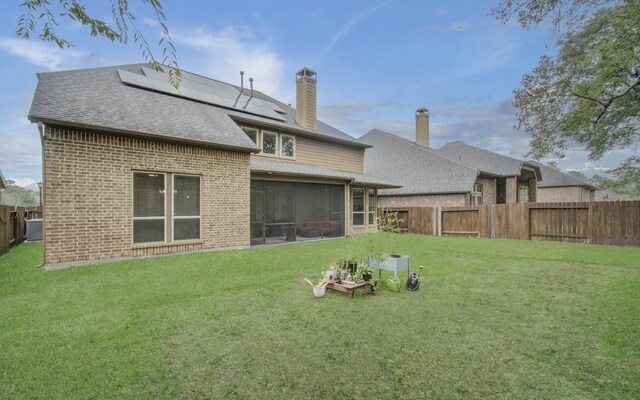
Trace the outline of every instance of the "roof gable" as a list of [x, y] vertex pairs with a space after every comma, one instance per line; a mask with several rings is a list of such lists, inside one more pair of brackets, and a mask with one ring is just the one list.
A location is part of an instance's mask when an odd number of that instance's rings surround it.
[[538, 183], [538, 187], [552, 187], [575, 186], [583, 186], [595, 191], [597, 188], [588, 182], [584, 180], [562, 172], [554, 168], [552, 168], [536, 161], [530, 161], [528, 162], [538, 166], [541, 172], [541, 176], [542, 180]]
[[455, 161], [431, 149], [420, 146], [402, 138], [386, 132], [375, 129], [360, 137], [361, 142], [374, 146], [365, 151], [365, 170], [367, 174], [372, 174], [379, 177], [402, 185], [402, 188], [381, 190], [379, 194], [386, 195], [398, 194], [402, 195], [419, 194], [466, 193], [470, 192], [480, 171], [472, 167]]
[[520, 176], [523, 161], [519, 160], [473, 146], [467, 144], [459, 141], [455, 141], [447, 144], [440, 148], [438, 152], [460, 161], [466, 164], [474, 166], [484, 173], [499, 176]]

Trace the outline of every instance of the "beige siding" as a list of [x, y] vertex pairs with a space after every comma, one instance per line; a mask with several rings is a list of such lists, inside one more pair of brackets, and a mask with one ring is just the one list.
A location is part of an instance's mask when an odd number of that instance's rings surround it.
[[469, 194], [459, 193], [461, 194], [442, 194], [420, 195], [396, 196], [378, 196], [378, 207], [383, 208], [412, 207], [437, 207], [464, 206], [469, 204]]
[[360, 173], [364, 173], [364, 149], [349, 147], [333, 143], [325, 142], [302, 137], [296, 137], [296, 161], [302, 163], [319, 165], [326, 168], [356, 172]]
[[580, 202], [585, 201], [594, 201], [594, 192], [585, 188], [573, 186], [574, 187], [546, 187], [544, 188], [538, 187], [537, 192], [537, 202], [572, 202], [576, 201]]

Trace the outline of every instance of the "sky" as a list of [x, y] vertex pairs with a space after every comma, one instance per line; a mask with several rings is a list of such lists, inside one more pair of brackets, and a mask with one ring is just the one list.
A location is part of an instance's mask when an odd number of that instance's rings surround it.
[[[529, 135], [514, 130], [517, 110], [512, 106], [513, 90], [518, 87], [522, 75], [533, 70], [542, 54], [555, 55], [552, 27], [544, 24], [532, 30], [526, 30], [513, 23], [501, 24], [488, 14], [498, 0], [437, 1], [379, 0], [270, 1], [265, 0], [193, 1], [164, 0], [163, 4], [181, 69], [239, 85], [239, 70], [245, 71], [245, 77], [253, 77], [255, 88], [286, 103], [295, 103], [295, 73], [305, 65], [318, 72], [318, 118], [357, 138], [375, 127], [412, 140], [415, 134], [415, 109], [426, 106], [430, 111], [432, 148], [457, 140], [520, 159], [527, 158]], [[0, 92], [0, 167], [5, 177], [25, 186], [41, 180], [41, 148], [37, 128], [28, 121], [27, 116], [37, 81], [36, 73], [40, 72], [144, 62], [135, 42], [125, 45], [89, 36], [89, 30], [78, 23], [60, 18], [56, 33], [73, 43], [73, 48], [63, 50], [35, 39], [23, 40], [15, 36], [17, 21], [24, 12], [17, 3], [4, 6], [0, 18], [0, 76], [4, 77]], [[560, 169], [581, 171], [588, 176], [599, 174], [619, 164], [634, 149], [611, 152], [598, 161], [589, 161], [585, 151], [574, 147], [559, 164]], [[152, 10], [137, 1], [130, 1], [139, 26], [150, 43], [158, 43], [160, 31]], [[87, 12], [110, 23], [109, 0], [88, 2]]]

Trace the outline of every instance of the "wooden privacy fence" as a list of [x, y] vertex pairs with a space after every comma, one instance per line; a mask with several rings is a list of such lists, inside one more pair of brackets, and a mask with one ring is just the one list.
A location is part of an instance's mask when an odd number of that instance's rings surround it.
[[23, 242], [26, 235], [26, 220], [37, 218], [42, 218], [42, 210], [38, 207], [19, 207], [0, 205], [0, 255], [5, 254], [12, 247]]
[[640, 246], [640, 201], [622, 201], [615, 202], [528, 203], [489, 205], [458, 207], [425, 207], [391, 208], [380, 209], [380, 212], [398, 212], [398, 218], [403, 220], [401, 227], [410, 233], [443, 236], [462, 236], [498, 239], [535, 240], [575, 242], [624, 246]]

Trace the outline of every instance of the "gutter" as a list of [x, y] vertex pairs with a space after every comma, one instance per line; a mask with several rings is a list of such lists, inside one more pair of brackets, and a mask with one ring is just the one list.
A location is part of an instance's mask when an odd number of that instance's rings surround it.
[[134, 131], [109, 127], [77, 123], [72, 121], [56, 120], [36, 117], [29, 115], [28, 118], [31, 122], [36, 122], [39, 124], [45, 124], [54, 126], [80, 129], [98, 133], [110, 133], [125, 136], [135, 137], [162, 141], [176, 143], [195, 145], [203, 147], [219, 149], [256, 154], [260, 152], [260, 149], [256, 147], [250, 147], [221, 144], [200, 140], [170, 136], [140, 131]]

